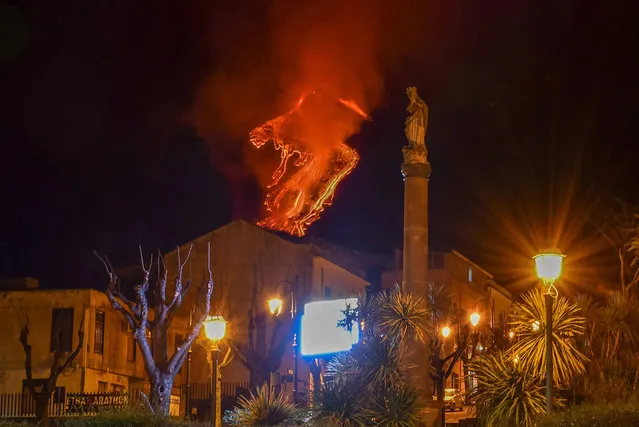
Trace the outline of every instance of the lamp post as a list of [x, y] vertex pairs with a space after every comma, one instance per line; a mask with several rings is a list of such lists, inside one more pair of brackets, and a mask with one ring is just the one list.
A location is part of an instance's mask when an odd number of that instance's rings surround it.
[[553, 285], [561, 275], [564, 255], [557, 251], [544, 250], [534, 257], [537, 276], [542, 282], [544, 286], [544, 294], [546, 309], [546, 410], [549, 415], [552, 411], [553, 364], [552, 357], [553, 333], [553, 302], [557, 295], [557, 290]]
[[[297, 285], [298, 277], [296, 274], [294, 284], [287, 280], [279, 281], [278, 283], [285, 283], [292, 287], [290, 292], [291, 300], [291, 308], [290, 313], [293, 324], [293, 391], [293, 402], [297, 403], [298, 371], [298, 352], [299, 348], [298, 343], [298, 332], [299, 328], [297, 314]], [[284, 302], [279, 298], [272, 298], [267, 301], [270, 313], [276, 317], [280, 315], [283, 310]]]
[[213, 343], [212, 354], [212, 367], [210, 413], [210, 418], [211, 424], [215, 427], [221, 427], [221, 379], [219, 373], [218, 359], [219, 353], [219, 341], [224, 338], [226, 330], [227, 323], [222, 316], [208, 316], [204, 323], [206, 337]]

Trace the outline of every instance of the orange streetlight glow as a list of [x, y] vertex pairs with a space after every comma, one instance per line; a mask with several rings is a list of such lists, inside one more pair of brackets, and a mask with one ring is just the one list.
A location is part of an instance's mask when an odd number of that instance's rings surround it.
[[444, 338], [446, 338], [450, 335], [451, 331], [450, 327], [446, 326], [441, 329], [441, 333]]
[[280, 299], [278, 298], [274, 298], [267, 301], [269, 308], [271, 314], [277, 316], [281, 314], [283, 303], [284, 302]]
[[475, 327], [477, 326], [480, 320], [480, 314], [475, 312], [471, 314], [469, 319], [472, 326]]

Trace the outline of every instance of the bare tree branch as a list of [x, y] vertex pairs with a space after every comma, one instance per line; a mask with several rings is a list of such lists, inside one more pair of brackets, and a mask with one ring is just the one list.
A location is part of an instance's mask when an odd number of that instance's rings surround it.
[[74, 351], [68, 356], [63, 364], [55, 371], [55, 376], [59, 375], [67, 369], [70, 365], [77, 357], [82, 349], [84, 340], [84, 331], [83, 327], [84, 323], [84, 314], [83, 316], [77, 333], [78, 337], [78, 344]]
[[109, 283], [107, 289], [111, 296], [118, 300], [118, 305], [125, 304], [130, 313], [137, 315], [136, 309], [136, 305], [122, 294], [119, 288], [119, 279], [112, 266], [109, 259], [104, 255], [99, 254], [96, 250], [94, 253], [103, 264], [106, 270], [109, 277]]
[[36, 395], [36, 391], [33, 384], [32, 367], [32, 349], [28, 342], [29, 327], [28, 326], [28, 316], [25, 323], [22, 327], [20, 334], [20, 342], [22, 343], [25, 354], [25, 369], [27, 384], [28, 389], [32, 395]]
[[[168, 363], [168, 370], [171, 372], [177, 369], [179, 360], [183, 360], [186, 354], [199, 334], [203, 322], [209, 314], [210, 308], [210, 300], [214, 286], [213, 275], [210, 252], [211, 254], [210, 242], [207, 248], [207, 260], [208, 280], [200, 289], [200, 293], [204, 295], [198, 300], [202, 302], [196, 309], [194, 323], [192, 329], [186, 338], [183, 345], [178, 348]], [[186, 261], [180, 264], [180, 275]]]
[[[167, 317], [171, 317], [183, 302], [184, 296], [190, 288], [191, 284], [191, 280], [188, 280], [185, 286], [183, 280], [183, 271], [184, 267], [189, 260], [192, 251], [193, 245], [190, 245], [186, 259], [182, 262], [180, 256], [180, 247], [177, 248], [178, 264], [178, 270], [175, 281], [174, 295], [167, 309]], [[209, 256], [209, 265], [210, 263], [210, 254]]]

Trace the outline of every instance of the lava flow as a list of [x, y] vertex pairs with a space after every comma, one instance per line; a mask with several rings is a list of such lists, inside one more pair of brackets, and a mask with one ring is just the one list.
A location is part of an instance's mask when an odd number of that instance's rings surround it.
[[267, 122], [251, 131], [249, 140], [258, 149], [271, 140], [276, 151], [280, 151], [280, 162], [272, 176], [272, 181], [268, 187], [264, 204], [268, 215], [257, 225], [299, 236], [304, 235], [308, 226], [318, 219], [324, 208], [332, 203], [336, 188], [343, 178], [351, 172], [358, 163], [359, 157], [357, 151], [346, 145], [344, 141], [358, 130], [362, 120], [369, 120], [368, 116], [354, 101], [329, 97], [317, 91], [311, 91], [301, 96], [296, 105], [291, 111]]

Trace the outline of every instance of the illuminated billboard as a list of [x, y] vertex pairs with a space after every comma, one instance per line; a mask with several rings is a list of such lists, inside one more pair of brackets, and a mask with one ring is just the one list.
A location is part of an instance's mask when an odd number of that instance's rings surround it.
[[301, 319], [301, 328], [300, 339], [301, 347], [300, 351], [303, 356], [313, 356], [329, 354], [350, 350], [359, 340], [359, 328], [354, 321], [351, 333], [337, 324], [345, 317], [344, 311], [348, 308], [355, 309], [359, 306], [357, 298], [350, 298], [336, 300], [307, 303], [304, 307], [304, 313]]

